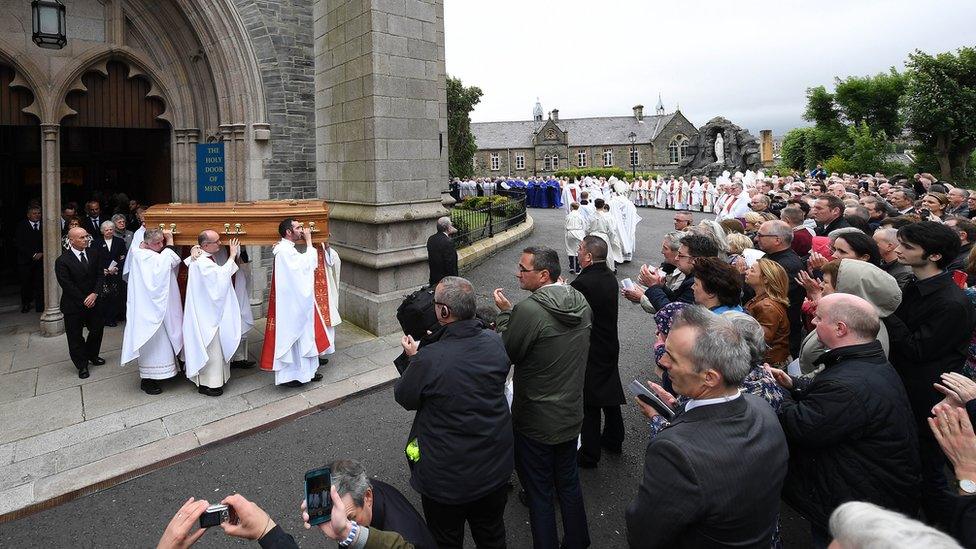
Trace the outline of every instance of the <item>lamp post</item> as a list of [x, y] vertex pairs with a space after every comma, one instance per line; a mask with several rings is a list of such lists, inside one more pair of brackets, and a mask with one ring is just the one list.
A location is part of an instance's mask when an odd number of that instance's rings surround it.
[[62, 49], [66, 44], [66, 7], [60, 0], [32, 0], [31, 4], [32, 22], [32, 41], [40, 47], [50, 49]]
[[631, 149], [630, 159], [632, 166], [632, 178], [636, 181], [636, 165], [637, 161], [636, 154], [636, 145], [637, 135], [633, 131], [629, 133], [629, 139], [632, 146]]

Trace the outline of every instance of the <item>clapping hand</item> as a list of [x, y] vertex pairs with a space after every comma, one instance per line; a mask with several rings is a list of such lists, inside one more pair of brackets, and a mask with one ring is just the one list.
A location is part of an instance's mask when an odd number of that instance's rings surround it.
[[784, 389], [791, 390], [794, 386], [792, 378], [788, 373], [781, 369], [770, 367], [768, 363], [764, 363], [763, 367], [773, 378], [778, 385]]
[[927, 420], [931, 430], [946, 456], [952, 463], [958, 478], [967, 478], [971, 480], [976, 472], [976, 437], [967, 412], [964, 408], [957, 408], [944, 403], [936, 405], [933, 411], [935, 416]]
[[976, 382], [965, 376], [954, 372], [942, 373], [941, 378], [942, 383], [935, 383], [934, 386], [936, 390], [945, 395], [945, 399], [941, 402], [951, 406], [962, 408], [970, 401], [976, 398]]
[[630, 301], [636, 303], [640, 303], [643, 296], [643, 290], [639, 287], [635, 286], [629, 289], [621, 289], [621, 295]]
[[822, 297], [824, 286], [823, 282], [821, 280], [811, 277], [805, 270], [800, 270], [795, 280], [798, 283], [805, 288], [807, 297], [811, 302], [815, 303]]
[[206, 533], [206, 529], [199, 529], [191, 534], [190, 530], [198, 523], [199, 518], [206, 510], [209, 504], [206, 500], [196, 500], [191, 496], [183, 505], [169, 523], [158, 543], [157, 549], [184, 549], [190, 547]]
[[656, 272], [653, 272], [645, 263], [641, 268], [638, 276], [638, 280], [641, 285], [648, 287], [655, 286], [663, 284], [664, 277]]
[[815, 251], [811, 251], [807, 264], [809, 269], [814, 270], [818, 270], [822, 268], [828, 261], [826, 257]]
[[493, 291], [493, 298], [496, 306], [501, 312], [512, 310], [512, 305], [511, 303], [504, 294], [502, 288], [498, 288]]

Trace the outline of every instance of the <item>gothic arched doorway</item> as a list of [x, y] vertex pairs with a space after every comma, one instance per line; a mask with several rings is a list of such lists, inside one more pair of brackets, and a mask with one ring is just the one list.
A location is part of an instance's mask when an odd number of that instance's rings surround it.
[[104, 66], [104, 73], [97, 69], [87, 72], [82, 78], [85, 90], [73, 91], [66, 96], [66, 104], [75, 114], [65, 117], [61, 123], [61, 198], [63, 203], [75, 202], [82, 207], [87, 200], [94, 198], [100, 201], [107, 214], [114, 213], [117, 199], [121, 194], [148, 204], [168, 202], [172, 199], [171, 157], [171, 131], [168, 123], [158, 117], [166, 110], [162, 99], [150, 96], [151, 84], [139, 76], [130, 76], [129, 66], [112, 60]]
[[34, 102], [34, 96], [27, 88], [18, 86], [10, 87], [17, 77], [13, 68], [0, 64], [0, 237], [0, 308], [0, 312], [18, 308], [20, 304], [17, 267], [18, 263], [14, 226], [24, 218], [28, 205], [33, 203], [40, 204], [41, 196], [40, 161], [40, 128], [38, 118], [22, 111]]

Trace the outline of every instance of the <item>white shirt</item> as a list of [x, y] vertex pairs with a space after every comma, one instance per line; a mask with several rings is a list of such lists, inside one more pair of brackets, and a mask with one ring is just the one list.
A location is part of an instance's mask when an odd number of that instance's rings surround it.
[[111, 239], [104, 240], [106, 247], [108, 251], [111, 251], [112, 243], [113, 239], [109, 238]]
[[722, 403], [731, 401], [741, 397], [741, 390], [737, 390], [734, 396], [726, 396], [708, 399], [700, 399], [702, 400], [691, 399], [686, 403], [684, 411], [687, 412], [698, 407]]
[[[78, 250], [72, 246], [70, 246], [71, 251], [73, 252], [78, 260], [81, 261], [81, 254], [87, 251], [85, 250]], [[86, 252], [86, 262], [88, 258], [87, 253]]]

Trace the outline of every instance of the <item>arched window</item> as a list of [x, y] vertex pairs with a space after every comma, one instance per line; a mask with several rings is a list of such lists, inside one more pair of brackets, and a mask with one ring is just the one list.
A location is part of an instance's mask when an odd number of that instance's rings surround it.
[[544, 155], [543, 171], [550, 171], [550, 165], [551, 159], [550, 155]]
[[555, 171], [559, 169], [559, 158], [558, 154], [556, 154], [552, 156], [551, 161], [551, 165], [552, 171]]
[[669, 163], [676, 164], [685, 156], [688, 140], [684, 135], [677, 135], [673, 137], [668, 146], [669, 158]]

